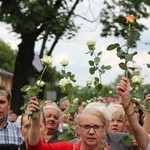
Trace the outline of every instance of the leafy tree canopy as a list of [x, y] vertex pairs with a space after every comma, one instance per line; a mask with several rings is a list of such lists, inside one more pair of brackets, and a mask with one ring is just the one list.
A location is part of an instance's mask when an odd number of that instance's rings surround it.
[[[116, 36], [120, 36], [125, 37], [126, 33], [125, 32], [126, 23], [125, 25], [125, 16], [130, 15], [134, 15], [136, 19], [135, 26], [139, 33], [148, 28], [143, 24], [143, 23], [138, 20], [142, 18], [148, 18], [150, 15], [150, 14], [148, 11], [148, 6], [150, 6], [150, 1], [146, 0], [109, 0], [104, 0], [104, 6], [102, 10], [101, 9], [101, 14], [100, 21], [103, 25], [103, 27], [101, 35], [102, 36], [106, 37], [111, 35]], [[139, 39], [139, 38], [140, 37], [136, 38]]]
[[15, 60], [17, 55], [17, 52], [11, 49], [9, 45], [4, 42], [5, 41], [0, 40], [0, 64], [1, 68], [6, 70], [10, 72], [13, 72], [15, 64]]
[[68, 31], [68, 34], [73, 35], [72, 31], [76, 31], [77, 28], [75, 26], [71, 17], [68, 23], [68, 15], [70, 11], [72, 5], [72, 1], [68, 2], [65, 0], [59, 0], [55, 1], [49, 0], [30, 0], [32, 1], [24, 0], [20, 1], [14, 0], [1, 0], [3, 1], [0, 8], [1, 13], [0, 18], [0, 20], [11, 24], [13, 28], [14, 32], [21, 34], [28, 33], [32, 31], [38, 30], [43, 31], [49, 31], [49, 32], [53, 38], [54, 35], [62, 35], [62, 31]]

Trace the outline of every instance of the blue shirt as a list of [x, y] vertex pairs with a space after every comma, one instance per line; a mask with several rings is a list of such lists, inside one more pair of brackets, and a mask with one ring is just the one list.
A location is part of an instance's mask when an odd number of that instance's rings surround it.
[[22, 137], [20, 132], [20, 128], [15, 124], [9, 121], [7, 121], [7, 122], [3, 128], [0, 128], [0, 144], [11, 144], [20, 145], [23, 141], [22, 142]]

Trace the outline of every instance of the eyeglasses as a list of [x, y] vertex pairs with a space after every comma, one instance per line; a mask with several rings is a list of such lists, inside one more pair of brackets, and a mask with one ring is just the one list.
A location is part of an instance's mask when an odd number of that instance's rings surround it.
[[83, 124], [85, 125], [80, 125], [81, 129], [84, 131], [88, 131], [89, 132], [91, 128], [96, 132], [98, 132], [102, 131], [102, 130], [104, 126], [103, 125], [93, 124], [95, 125]]

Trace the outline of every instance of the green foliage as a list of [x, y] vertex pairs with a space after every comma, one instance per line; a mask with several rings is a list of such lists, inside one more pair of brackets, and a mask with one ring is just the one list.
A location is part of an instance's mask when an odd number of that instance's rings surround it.
[[[62, 75], [63, 79], [61, 80], [60, 80], [59, 84], [61, 88], [61, 92], [66, 94], [68, 99], [70, 100], [70, 103], [67, 107], [64, 113], [67, 115], [68, 113], [72, 115], [74, 115], [77, 110], [77, 106], [76, 105], [73, 101], [76, 97], [76, 93], [77, 91], [76, 87], [74, 87], [73, 83], [75, 83], [76, 82], [75, 77], [75, 75], [73, 73], [69, 72], [66, 71], [66, 66], [63, 67], [65, 68], [61, 70]], [[60, 81], [64, 80], [63, 81], [63, 82]]]
[[17, 54], [17, 52], [11, 49], [10, 46], [1, 40], [0, 41], [0, 64], [1, 68], [6, 70], [10, 72], [13, 72], [14, 71], [15, 61]]
[[[42, 63], [44, 68], [43, 69], [41, 73], [37, 78], [35, 85], [32, 86], [28, 85], [24, 85], [20, 90], [26, 94], [26, 102], [30, 101], [30, 99], [34, 97], [38, 97], [39, 96], [39, 92], [40, 94], [43, 90], [43, 86], [44, 88], [45, 82], [43, 80], [43, 76], [47, 68], [51, 66], [52, 64], [52, 58], [49, 56], [44, 55], [42, 59], [41, 57], [41, 63]], [[30, 115], [28, 116], [32, 118], [36, 117], [39, 117], [41, 112], [43, 112], [43, 108], [44, 100], [40, 100], [39, 98], [40, 108], [41, 106], [40, 110], [36, 111], [37, 112], [32, 112], [27, 115]], [[26, 104], [25, 102], [23, 107], [21, 107], [21, 111], [23, 109], [25, 110], [27, 106], [27, 102]]]
[[49, 32], [54, 39], [54, 35], [60, 36], [64, 34], [69, 38], [73, 37], [78, 28], [79, 27], [76, 27], [71, 16], [74, 16], [73, 11], [71, 12], [73, 5], [75, 5], [75, 2], [71, 2], [68, 4], [67, 0], [56, 1], [52, 0], [54, 1], [49, 0], [43, 1], [39, 0], [33, 1], [21, 0], [23, 1], [9, 1], [9, 3], [8, 4], [4, 2], [1, 4], [0, 9], [1, 13], [0, 14], [0, 20], [7, 23], [11, 24], [15, 33], [29, 33], [41, 29], [44, 31], [49, 31]]
[[119, 43], [114, 43], [116, 44], [112, 44], [107, 47], [107, 51], [108, 50], [110, 51], [115, 49], [119, 47], [120, 47]]
[[[121, 36], [125, 38], [126, 37], [126, 33], [125, 28], [126, 28], [125, 21], [125, 17], [127, 14], [131, 14], [134, 15], [137, 20], [135, 24], [135, 26], [138, 31], [137, 33], [136, 31], [134, 35], [132, 32], [134, 38], [133, 39], [134, 41], [139, 40], [140, 37], [139, 36], [141, 32], [147, 28], [143, 22], [138, 22], [139, 19], [144, 18], [148, 18], [149, 16], [148, 7], [150, 6], [150, 2], [147, 0], [142, 1], [128, 0], [109, 0], [111, 1], [104, 0], [104, 4], [102, 9], [101, 12], [100, 22], [102, 23], [103, 27], [101, 35], [102, 36], [106, 37], [112, 35], [117, 37]], [[132, 41], [132, 37], [130, 41], [131, 43]], [[136, 44], [132, 45], [135, 46], [135, 45]]]
[[106, 50], [110, 51], [112, 50], [116, 50], [117, 52], [117, 57], [118, 57], [122, 60], [124, 60], [124, 62], [121, 62], [118, 64], [121, 69], [125, 71], [125, 76], [128, 76], [129, 75], [129, 71], [137, 69], [138, 68], [133, 67], [128, 65], [128, 62], [132, 62], [133, 61], [133, 57], [138, 53], [136, 51], [131, 53], [130, 51], [129, 53], [129, 49], [133, 47], [135, 45], [137, 38], [138, 34], [139, 34], [137, 29], [135, 27], [135, 22], [133, 18], [135, 17], [130, 15], [128, 17], [132, 17], [133, 21], [132, 24], [128, 19], [127, 17], [126, 19], [126, 28], [124, 28], [125, 31], [124, 32], [126, 33], [124, 39], [125, 37], [126, 42], [125, 45], [121, 46], [118, 43], [112, 44], [109, 45]]
[[60, 134], [58, 138], [59, 141], [68, 141], [72, 139], [76, 138], [75, 129], [73, 124], [71, 122], [68, 127], [64, 128], [62, 132]]
[[[148, 68], [150, 68], [150, 64], [146, 64]], [[148, 53], [150, 56], [150, 51]]]
[[134, 138], [134, 136], [132, 132], [130, 132], [129, 135], [125, 135], [123, 138], [124, 143], [129, 146], [133, 145], [132, 144], [132, 142]]
[[[93, 57], [93, 61], [91, 58], [89, 61], [89, 65], [90, 65], [89, 69], [89, 73], [94, 76], [94, 85], [92, 88], [92, 83], [90, 83], [90, 85], [87, 84], [88, 88], [87, 87], [85, 91], [90, 93], [90, 95], [92, 94], [94, 98], [98, 98], [99, 96], [103, 96], [104, 91], [105, 92], [103, 87], [102, 80], [102, 75], [104, 75], [106, 71], [110, 70], [111, 68], [111, 66], [110, 65], [106, 65], [102, 64], [100, 56], [102, 55], [102, 51], [99, 51], [97, 54], [95, 47], [96, 42], [91, 40], [92, 41], [88, 41], [87, 44], [89, 51], [85, 54], [90, 54], [91, 57]], [[117, 43], [112, 45], [107, 49], [111, 50], [119, 46]], [[98, 76], [95, 75], [98, 74]], [[89, 99], [91, 99], [90, 96]], [[92, 46], [92, 50], [91, 48]], [[88, 96], [88, 93], [87, 94]]]

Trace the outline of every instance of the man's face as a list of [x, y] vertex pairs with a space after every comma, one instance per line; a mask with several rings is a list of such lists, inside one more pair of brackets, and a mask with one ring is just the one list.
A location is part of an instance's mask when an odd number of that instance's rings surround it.
[[[31, 125], [30, 118], [29, 119], [28, 115], [24, 115], [22, 119], [21, 130], [22, 136], [26, 139], [28, 133], [28, 129], [29, 129]], [[45, 133], [46, 129], [45, 125], [43, 121], [43, 119], [41, 116], [40, 121], [40, 135], [41, 139], [42, 139]]]
[[49, 130], [57, 131], [59, 127], [60, 119], [60, 112], [59, 114], [58, 110], [51, 108], [46, 109], [44, 110], [44, 114], [46, 121], [46, 128]]
[[8, 102], [7, 96], [0, 96], [0, 126], [3, 126], [4, 125], [8, 115], [8, 112], [10, 108], [10, 102]]

